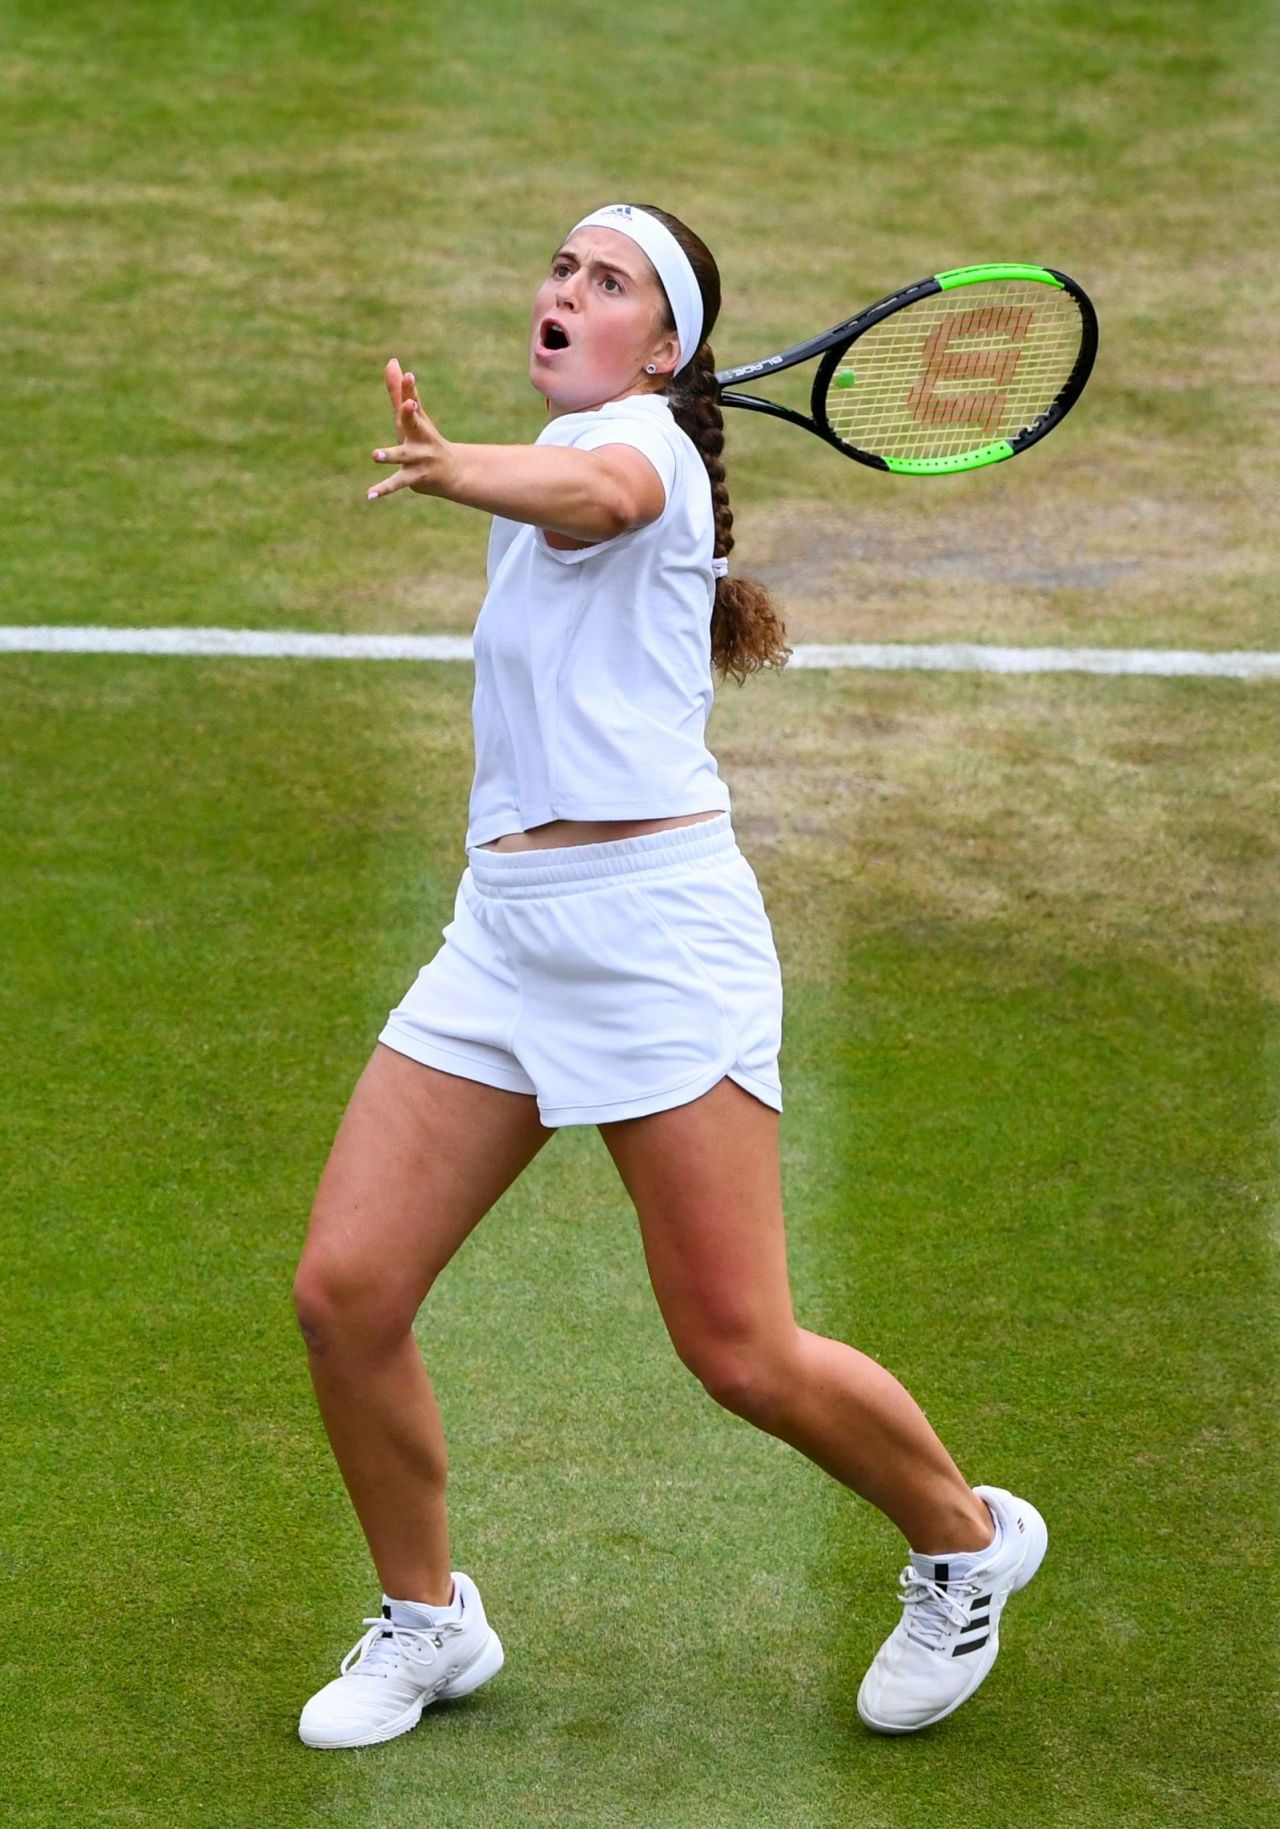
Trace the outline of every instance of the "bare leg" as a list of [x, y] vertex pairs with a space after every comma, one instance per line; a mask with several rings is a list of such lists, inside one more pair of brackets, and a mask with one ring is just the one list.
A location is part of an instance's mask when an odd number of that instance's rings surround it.
[[986, 1547], [995, 1537], [991, 1516], [983, 1500], [973, 1492], [910, 1393], [883, 1366], [851, 1346], [796, 1328], [793, 1366], [780, 1381], [777, 1405], [766, 1405], [755, 1420], [878, 1507], [898, 1526], [912, 1548], [928, 1554]]
[[379, 1044], [352, 1095], [321, 1178], [293, 1291], [314, 1389], [331, 1445], [386, 1594], [443, 1605], [451, 1597], [451, 1563], [445, 1503], [447, 1455], [439, 1408], [412, 1330], [418, 1309], [435, 1279], [483, 1216], [554, 1133], [539, 1120], [535, 1099], [436, 1071]]
[[991, 1514], [966, 1481], [913, 1398], [891, 1373], [855, 1348], [796, 1328], [789, 1291], [778, 1154], [778, 1114], [726, 1078], [701, 1098], [666, 1112], [599, 1127], [637, 1209], [650, 1276], [676, 1350], [717, 1401], [792, 1445], [886, 1514], [916, 1550], [926, 1553], [984, 1547], [994, 1538]]

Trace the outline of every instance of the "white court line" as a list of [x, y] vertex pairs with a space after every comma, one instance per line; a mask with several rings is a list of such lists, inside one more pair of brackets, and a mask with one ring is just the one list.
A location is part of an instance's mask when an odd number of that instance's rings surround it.
[[[1251, 650], [1200, 651], [1167, 649], [1025, 648], [940, 643], [936, 644], [795, 644], [787, 668], [925, 670], [1027, 674], [1062, 672], [1169, 677], [1206, 676], [1246, 679], [1280, 678], [1280, 653]], [[207, 628], [117, 628], [82, 626], [0, 626], [0, 652], [90, 653], [407, 660], [472, 660], [472, 637], [449, 635], [359, 635]]]
[[1280, 678], [1280, 653], [1247, 650], [1199, 651], [1166, 649], [1010, 648], [977, 644], [818, 644], [795, 648], [788, 666], [924, 670], [1026, 674], [1065, 672], [1168, 677], [1203, 676], [1238, 678]]
[[377, 636], [191, 627], [119, 628], [85, 626], [0, 627], [0, 651], [93, 653], [354, 659], [413, 659], [472, 660], [472, 642], [470, 636]]

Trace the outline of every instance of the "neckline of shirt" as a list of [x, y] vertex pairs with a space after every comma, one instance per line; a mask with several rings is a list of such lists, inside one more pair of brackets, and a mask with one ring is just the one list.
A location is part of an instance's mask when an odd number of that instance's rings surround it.
[[[585, 417], [610, 412], [640, 411], [645, 412], [657, 412], [667, 416], [673, 416], [667, 396], [647, 393], [605, 402], [600, 407], [580, 409], [560, 417]], [[550, 424], [557, 423], [553, 419]]]

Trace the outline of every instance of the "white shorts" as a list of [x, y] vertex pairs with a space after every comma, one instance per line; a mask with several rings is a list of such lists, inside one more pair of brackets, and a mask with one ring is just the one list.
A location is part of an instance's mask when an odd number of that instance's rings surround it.
[[711, 820], [616, 841], [507, 853], [472, 848], [457, 892], [453, 919], [443, 930], [444, 945], [420, 973], [378, 1037], [384, 1044], [425, 1064], [496, 1087], [535, 1095], [544, 1125], [598, 1124], [648, 1114], [695, 1100], [727, 1075], [763, 1102], [781, 1112], [782, 981], [773, 935], [753, 870], [736, 843], [728, 811]]

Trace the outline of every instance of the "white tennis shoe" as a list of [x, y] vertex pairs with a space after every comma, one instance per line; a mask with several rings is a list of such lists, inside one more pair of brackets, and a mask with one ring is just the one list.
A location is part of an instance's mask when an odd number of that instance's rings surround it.
[[407, 1626], [392, 1622], [390, 1601], [384, 1594], [382, 1615], [362, 1622], [369, 1629], [342, 1661], [340, 1674], [307, 1702], [299, 1719], [299, 1737], [309, 1746], [332, 1749], [358, 1747], [388, 1740], [416, 1727], [424, 1708], [439, 1699], [467, 1696], [499, 1671], [505, 1656], [497, 1634], [489, 1627], [478, 1590], [469, 1576], [454, 1570], [452, 1577], [462, 1607], [455, 1618], [445, 1609], [424, 1609], [424, 1624]]
[[1026, 1501], [1002, 1489], [980, 1486], [972, 1489], [985, 1500], [1002, 1527], [988, 1558], [949, 1581], [947, 1561], [913, 1554], [899, 1578], [904, 1616], [877, 1654], [860, 1687], [857, 1699], [858, 1714], [868, 1727], [884, 1734], [905, 1734], [927, 1727], [953, 1712], [976, 1690], [990, 1670], [998, 1653], [1000, 1619], [1007, 1597], [1025, 1586], [1038, 1570], [1047, 1546], [1047, 1526], [1038, 1511]]

